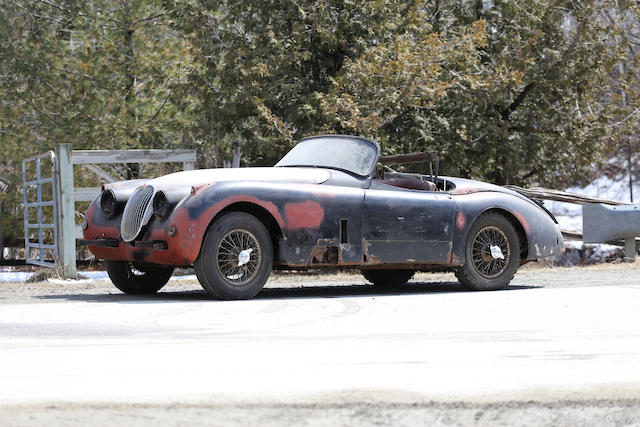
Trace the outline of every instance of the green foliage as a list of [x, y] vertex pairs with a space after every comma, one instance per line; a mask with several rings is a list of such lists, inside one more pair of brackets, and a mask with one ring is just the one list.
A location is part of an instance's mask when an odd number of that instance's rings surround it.
[[165, 0], [165, 8], [172, 10], [178, 28], [192, 42], [199, 67], [190, 77], [198, 99], [196, 108], [198, 119], [193, 131], [212, 165], [236, 146], [243, 148], [245, 164], [271, 164], [300, 137], [325, 131], [364, 135], [381, 141], [387, 153], [435, 149], [440, 152], [448, 172], [501, 183], [525, 183], [533, 178], [548, 185], [561, 185], [585, 173], [600, 156], [604, 144], [611, 136], [611, 70], [623, 58], [629, 45], [622, 37], [625, 30], [604, 15], [627, 16], [635, 25], [638, 17], [632, 2], [572, 1], [539, 0], [482, 2], [445, 0], [404, 2], [386, 1], [355, 2], [266, 0], [231, 2], [181, 2]]
[[411, 16], [410, 7], [400, 0], [361, 2], [337, 0], [305, 0], [296, 2], [285, 0], [266, 0], [231, 2], [218, 1], [185, 3], [177, 1], [166, 1], [166, 8], [172, 10], [179, 29], [190, 39], [202, 68], [192, 75], [193, 89], [197, 92], [198, 132], [200, 144], [210, 148], [203, 150], [212, 164], [220, 165], [219, 159], [236, 146], [242, 147], [245, 164], [271, 165], [301, 137], [316, 133], [323, 129], [322, 95], [329, 90], [332, 78], [340, 71], [345, 59], [358, 56], [373, 43], [382, 43], [411, 21], [399, 16]]
[[0, 175], [10, 183], [10, 191], [0, 195], [1, 204], [0, 223], [4, 232], [20, 232], [19, 204], [21, 159], [52, 148], [58, 142], [72, 143], [75, 149], [180, 148], [191, 139], [185, 129], [190, 120], [189, 95], [184, 92], [183, 84], [192, 67], [189, 44], [171, 28], [171, 19], [157, 1], [94, 1], [68, 0], [52, 2], [36, 2], [16, 0], [4, 3], [0, 11]]
[[[547, 184], [558, 184], [585, 173], [598, 158], [607, 137], [611, 106], [606, 96], [610, 90], [610, 72], [629, 46], [619, 41], [620, 29], [601, 18], [602, 4], [594, 1], [566, 2], [539, 0], [526, 2], [498, 1], [488, 9], [461, 8], [459, 2], [440, 3], [439, 22], [433, 22], [433, 13], [424, 5], [422, 20], [441, 30], [426, 35], [409, 31], [397, 35], [393, 42], [376, 46], [360, 57], [347, 60], [329, 93], [324, 96], [325, 111], [336, 117], [340, 131], [363, 133], [383, 141], [389, 152], [434, 149], [442, 153], [450, 170], [455, 165], [457, 173], [500, 183], [523, 183], [533, 177]], [[620, 14], [631, 7], [619, 1]]]

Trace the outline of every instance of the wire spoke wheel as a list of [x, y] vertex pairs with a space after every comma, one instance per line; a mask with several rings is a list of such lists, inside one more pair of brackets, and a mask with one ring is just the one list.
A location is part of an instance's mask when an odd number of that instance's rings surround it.
[[200, 254], [194, 263], [194, 269], [200, 283], [213, 298], [235, 300], [252, 298], [262, 289], [268, 278], [272, 268], [274, 255], [272, 238], [263, 223], [254, 216], [244, 212], [229, 212], [215, 221], [205, 235]]
[[509, 264], [511, 253], [511, 249], [508, 237], [501, 229], [495, 226], [486, 226], [478, 231], [473, 240], [471, 250], [471, 261], [474, 268], [479, 275], [487, 279], [495, 278], [504, 272]]
[[234, 229], [226, 233], [219, 241], [216, 250], [215, 260], [218, 271], [224, 280], [228, 283], [234, 286], [242, 286], [253, 280], [257, 274], [262, 258], [262, 254], [258, 240], [254, 234], [247, 230], [243, 229]]

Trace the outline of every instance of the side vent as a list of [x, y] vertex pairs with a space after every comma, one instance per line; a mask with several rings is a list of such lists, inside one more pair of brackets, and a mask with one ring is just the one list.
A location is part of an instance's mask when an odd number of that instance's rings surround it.
[[348, 220], [346, 219], [341, 219], [340, 222], [340, 240], [341, 244], [347, 244], [348, 242]]

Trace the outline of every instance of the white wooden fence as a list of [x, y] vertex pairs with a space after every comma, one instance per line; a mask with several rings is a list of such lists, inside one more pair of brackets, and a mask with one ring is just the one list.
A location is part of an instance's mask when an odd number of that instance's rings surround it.
[[133, 150], [72, 150], [71, 144], [57, 144], [55, 152], [55, 165], [57, 200], [58, 207], [56, 215], [57, 236], [56, 265], [62, 275], [66, 277], [76, 277], [76, 238], [80, 229], [75, 223], [75, 202], [94, 200], [100, 193], [100, 187], [80, 188], [74, 188], [74, 180], [73, 165], [81, 165], [92, 172], [105, 182], [113, 182], [121, 180], [114, 177], [98, 165], [105, 164], [160, 163], [181, 162], [184, 170], [194, 170], [196, 161], [196, 151], [192, 149], [166, 150], [155, 149]]

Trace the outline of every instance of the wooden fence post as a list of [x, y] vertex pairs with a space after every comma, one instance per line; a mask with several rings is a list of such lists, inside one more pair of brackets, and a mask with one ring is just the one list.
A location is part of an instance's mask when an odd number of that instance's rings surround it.
[[72, 144], [56, 144], [56, 171], [58, 175], [57, 183], [59, 196], [58, 201], [59, 205], [57, 222], [58, 224], [58, 269], [65, 278], [77, 278], [76, 263], [75, 228], [74, 205], [74, 184], [72, 154]]
[[195, 169], [195, 162], [183, 162], [183, 169], [184, 171], [193, 170]]

